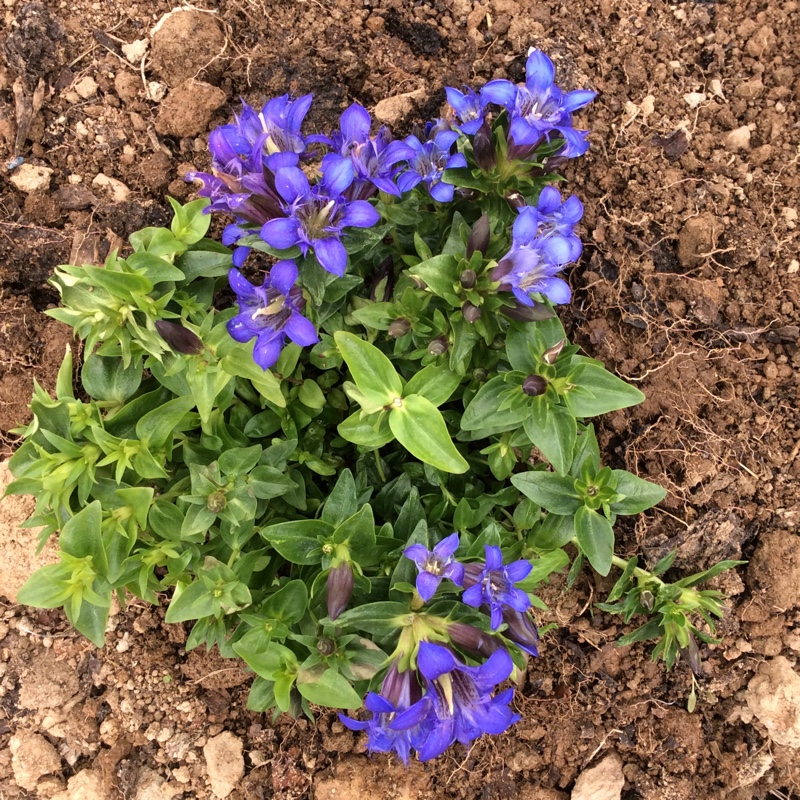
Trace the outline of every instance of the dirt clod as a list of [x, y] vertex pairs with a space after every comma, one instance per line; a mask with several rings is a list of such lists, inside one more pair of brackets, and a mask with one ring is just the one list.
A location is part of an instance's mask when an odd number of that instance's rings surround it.
[[178, 9], [167, 14], [153, 29], [151, 57], [153, 65], [159, 76], [171, 86], [175, 86], [204, 72], [212, 77], [218, 77], [223, 67], [219, 59], [226, 47], [226, 36], [214, 15], [206, 12]]
[[226, 798], [233, 790], [238, 782], [244, 775], [243, 745], [241, 740], [228, 730], [208, 740], [203, 749], [212, 791], [217, 798]]
[[36, 192], [45, 190], [49, 188], [53, 169], [46, 167], [23, 162], [10, 177], [10, 181], [14, 187], [23, 192], [28, 193]]
[[757, 675], [748, 683], [747, 705], [766, 729], [771, 739], [778, 744], [793, 748], [800, 748], [800, 676], [794, 670], [791, 663], [784, 656], [778, 656], [760, 664]]
[[223, 105], [226, 99], [225, 92], [218, 88], [207, 83], [193, 79], [189, 79], [172, 90], [161, 104], [155, 126], [158, 133], [169, 136], [186, 137], [196, 135], [205, 131], [214, 112]]
[[53, 746], [43, 736], [23, 729], [10, 739], [8, 746], [12, 755], [12, 768], [15, 781], [20, 788], [30, 791], [36, 790], [38, 782], [43, 776], [57, 772], [61, 769], [61, 760]]
[[583, 771], [577, 779], [571, 795], [571, 800], [619, 800], [625, 780], [622, 770], [622, 761], [616, 753], [610, 753], [597, 764]]

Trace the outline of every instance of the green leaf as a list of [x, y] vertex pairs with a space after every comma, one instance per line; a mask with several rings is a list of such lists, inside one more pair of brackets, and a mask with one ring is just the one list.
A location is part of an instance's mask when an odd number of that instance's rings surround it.
[[574, 417], [590, 417], [639, 404], [644, 401], [645, 395], [639, 390], [614, 375], [603, 367], [591, 364], [580, 367], [579, 377], [574, 383], [591, 393], [591, 397], [583, 393], [579, 394], [567, 393], [566, 402]]
[[425, 463], [443, 471], [457, 474], [466, 472], [469, 465], [456, 448], [453, 443], [442, 415], [430, 401], [419, 395], [410, 395], [402, 399], [402, 406], [393, 408], [389, 414], [389, 425], [397, 440], [413, 455]]
[[393, 400], [401, 395], [403, 387], [401, 379], [388, 358], [379, 349], [353, 334], [343, 331], [337, 331], [334, 336], [336, 344], [357, 386], [360, 390], [385, 399], [384, 405], [390, 405]]
[[666, 497], [666, 491], [663, 487], [638, 477], [624, 470], [612, 470], [617, 479], [616, 488], [617, 494], [624, 497], [610, 504], [611, 511], [617, 514], [626, 515], [636, 514], [654, 506]]
[[431, 292], [443, 298], [455, 306], [460, 305], [460, 300], [455, 288], [458, 282], [458, 259], [450, 254], [439, 254], [417, 265], [410, 270], [410, 274], [422, 280]]
[[611, 567], [614, 548], [614, 534], [612, 525], [606, 518], [597, 512], [582, 505], [575, 513], [575, 533], [577, 541], [582, 551], [594, 569], [602, 576], [608, 575]]
[[81, 372], [81, 380], [84, 388], [90, 396], [99, 401], [112, 402], [118, 405], [124, 404], [139, 388], [142, 378], [142, 366], [140, 358], [133, 360], [126, 368], [121, 359], [113, 357], [105, 357], [94, 354], [90, 354], [85, 360]]
[[543, 550], [553, 550], [561, 547], [571, 541], [575, 534], [574, 529], [574, 521], [571, 515], [560, 515], [553, 513], [549, 513], [541, 524], [531, 535], [527, 541], [530, 546]]
[[540, 362], [535, 356], [534, 333], [537, 329], [530, 325], [520, 326], [511, 325], [506, 336], [506, 354], [512, 369], [521, 371], [527, 374], [533, 374]]
[[633, 644], [637, 642], [650, 640], [658, 638], [663, 634], [663, 630], [660, 619], [656, 618], [651, 620], [630, 633], [623, 636], [617, 641], [616, 646], [621, 647]]
[[533, 591], [539, 583], [545, 580], [552, 574], [563, 570], [569, 563], [570, 559], [566, 552], [560, 549], [555, 549], [548, 552], [542, 553], [537, 557], [530, 559], [533, 569], [525, 579], [517, 583], [516, 586], [524, 591], [529, 592]]
[[317, 383], [311, 379], [305, 379], [299, 389], [298, 399], [301, 403], [311, 409], [320, 409], [324, 407], [325, 403], [325, 396]]
[[210, 201], [206, 198], [200, 198], [183, 206], [171, 197], [167, 197], [174, 211], [175, 215], [170, 228], [175, 237], [186, 244], [194, 244], [200, 241], [206, 234], [209, 228], [212, 215], [204, 213], [204, 209], [208, 206]]
[[416, 394], [425, 398], [437, 407], [448, 401], [461, 382], [462, 376], [450, 370], [446, 364], [429, 364], [417, 373], [409, 380], [404, 389], [404, 396]]
[[336, 627], [349, 627], [379, 636], [384, 636], [409, 623], [410, 612], [407, 604], [389, 601], [383, 601], [363, 605], [347, 610], [336, 619]]
[[584, 504], [575, 490], [573, 480], [553, 473], [538, 471], [530, 471], [510, 477], [512, 484], [526, 496], [545, 509], [555, 514], [562, 515], [572, 515]]
[[577, 429], [575, 419], [567, 408], [561, 405], [549, 406], [543, 395], [534, 399], [529, 415], [524, 422], [524, 429], [526, 434], [559, 474], [566, 475], [572, 463], [577, 435]]
[[263, 450], [262, 446], [257, 444], [246, 448], [235, 448], [227, 450], [221, 454], [218, 460], [219, 469], [227, 477], [236, 477], [248, 473], [259, 463]]
[[297, 688], [301, 695], [310, 702], [329, 708], [337, 708], [351, 710], [361, 708], [362, 704], [362, 698], [342, 675], [332, 669], [328, 669], [320, 674], [316, 671], [308, 670], [301, 670], [297, 676], [296, 683]]
[[260, 533], [264, 539], [272, 545], [279, 554], [289, 562], [300, 565], [309, 564], [319, 564], [322, 556], [322, 547], [318, 538], [328, 537], [333, 533], [334, 527], [323, 520], [296, 520], [276, 524], [261, 529]]
[[172, 441], [173, 434], [187, 415], [195, 406], [194, 397], [184, 396], [171, 400], [143, 416], [136, 425], [136, 434], [138, 438], [155, 448], [159, 448]]
[[61, 607], [71, 596], [73, 592], [73, 586], [68, 582], [72, 574], [71, 568], [61, 562], [57, 564], [50, 564], [40, 568], [33, 573], [17, 593], [17, 602], [24, 605], [47, 609]]
[[[467, 407], [461, 421], [461, 429], [467, 431], [487, 429], [509, 430], [521, 424], [529, 412], [529, 405], [519, 386], [513, 386], [506, 383], [502, 375], [498, 375], [490, 380], [480, 388]], [[501, 406], [510, 394], [516, 394], [524, 401], [501, 410]]]
[[627, 563], [622, 574], [613, 587], [606, 600], [606, 604], [611, 604], [620, 598], [628, 589], [631, 579], [638, 564], [638, 559], [635, 555]]
[[356, 561], [362, 564], [373, 563], [375, 559], [375, 528], [372, 507], [368, 504], [364, 504], [359, 511], [341, 523], [334, 531], [333, 540], [338, 544], [345, 544]]
[[279, 677], [287, 674], [298, 661], [295, 655], [289, 648], [271, 640], [266, 647], [257, 648], [249, 647], [240, 641], [233, 644], [233, 649], [257, 675], [267, 680], [274, 681]]
[[150, 526], [156, 534], [165, 539], [172, 541], [180, 541], [184, 515], [174, 503], [156, 499], [150, 509], [148, 517]]
[[357, 512], [357, 506], [358, 494], [352, 472], [348, 469], [344, 469], [340, 474], [336, 484], [324, 504], [322, 512], [322, 520], [333, 526], [338, 526]]
[[70, 623], [97, 647], [102, 647], [105, 642], [105, 635], [110, 609], [110, 593], [107, 602], [100, 606], [90, 602], [85, 597], [81, 604], [79, 614], [75, 616], [69, 603], [65, 606], [65, 612]]
[[93, 567], [97, 573], [104, 576], [108, 570], [107, 558], [103, 543], [101, 528], [102, 518], [102, 507], [100, 501], [95, 500], [74, 516], [69, 519], [62, 529], [59, 539], [59, 547], [66, 553], [77, 558], [91, 557]]
[[447, 169], [443, 172], [442, 179], [443, 182], [459, 187], [474, 189], [486, 193], [490, 191], [491, 187], [487, 180], [480, 174], [476, 178], [471, 169], [465, 167]]
[[196, 580], [178, 593], [177, 591], [170, 604], [165, 617], [167, 623], [174, 623], [206, 617], [212, 615], [216, 609], [216, 604], [212, 589], [208, 588], [201, 580]]
[[[342, 438], [356, 445], [373, 448], [379, 448], [396, 438], [389, 426], [387, 413], [376, 413], [364, 417], [358, 410], [337, 426], [337, 431]], [[377, 432], [374, 426], [379, 420], [380, 423]]]
[[303, 580], [292, 580], [265, 600], [262, 607], [263, 614], [272, 619], [278, 620], [290, 626], [300, 621], [305, 614], [308, 604], [308, 590]]
[[[140, 252], [133, 254], [127, 258], [127, 265], [139, 274], [144, 276], [154, 284], [165, 282], [181, 282], [185, 277], [182, 271], [176, 267], [169, 261], [151, 252]], [[176, 241], [176, 253], [181, 251], [185, 248], [180, 242]]]
[[201, 250], [189, 250], [177, 258], [176, 264], [185, 275], [185, 283], [189, 283], [200, 278], [214, 278], [226, 275], [232, 266], [232, 260], [230, 250], [224, 253], [212, 252]]

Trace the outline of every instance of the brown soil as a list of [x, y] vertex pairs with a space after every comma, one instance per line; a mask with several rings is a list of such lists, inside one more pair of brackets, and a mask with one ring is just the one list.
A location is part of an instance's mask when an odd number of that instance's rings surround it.
[[[650, 476], [670, 489], [661, 509], [620, 533], [621, 552], [644, 552], [650, 561], [679, 545], [678, 570], [701, 568], [723, 556], [751, 558], [749, 566], [718, 580], [732, 598], [721, 645], [706, 648], [695, 713], [686, 711], [692, 676], [683, 664], [668, 673], [648, 661], [648, 646], [613, 647], [624, 626], [592, 608], [610, 584], [586, 573], [571, 593], [556, 584], [543, 594], [551, 609], [540, 621], [555, 622], [516, 702], [524, 718], [508, 735], [454, 750], [435, 765], [403, 768], [387, 757], [366, 757], [363, 738], [348, 731], [329, 713], [312, 723], [245, 712], [248, 676], [229, 663], [183, 649], [184, 630], [163, 624], [163, 611], [134, 604], [112, 617], [115, 628], [101, 653], [68, 629], [60, 614], [6, 604], [0, 625], [0, 798], [211, 798], [207, 766], [232, 735], [244, 746], [245, 775], [233, 774], [231, 798], [508, 798], [564, 800], [580, 774], [614, 751], [621, 757], [625, 799], [787, 798], [800, 791], [800, 753], [786, 729], [778, 737], [747, 689], [762, 663], [791, 682], [793, 673], [775, 666], [800, 659], [799, 390], [800, 12], [796, 1], [741, 0], [681, 2], [505, 0], [222, 0], [211, 13], [182, 11], [162, 23], [144, 63], [128, 45], [145, 39], [172, 4], [152, 0], [31, 4], [6, 0], [0, 81], [0, 159], [24, 158], [31, 191], [19, 191], [11, 171], [0, 192], [0, 430], [23, 423], [34, 377], [50, 389], [68, 336], [40, 314], [57, 296], [44, 282], [57, 263], [101, 257], [134, 229], [166, 220], [165, 192], [186, 199], [185, 171], [207, 167], [206, 133], [229, 118], [241, 95], [254, 104], [284, 91], [317, 93], [308, 128], [328, 128], [353, 99], [373, 109], [380, 100], [405, 95], [381, 109], [398, 134], [441, 109], [444, 85], [479, 84], [496, 76], [522, 80], [529, 45], [550, 53], [563, 85], [598, 89], [599, 97], [581, 120], [593, 130], [591, 153], [568, 168], [568, 186], [586, 202], [584, 258], [569, 276], [577, 298], [566, 321], [577, 343], [647, 392], [646, 404], [605, 418], [601, 433], [607, 462]], [[800, 738], [800, 696], [779, 686], [784, 723]], [[27, 773], [31, 760], [47, 771]]]

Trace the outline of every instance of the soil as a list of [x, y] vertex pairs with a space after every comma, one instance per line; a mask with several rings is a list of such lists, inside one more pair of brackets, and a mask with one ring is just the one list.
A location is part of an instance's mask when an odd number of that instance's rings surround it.
[[[604, 418], [600, 433], [607, 464], [631, 469], [669, 487], [662, 506], [619, 534], [621, 553], [643, 552], [650, 563], [678, 545], [677, 575], [729, 557], [749, 559], [750, 564], [717, 580], [732, 597], [720, 645], [706, 647], [694, 713], [686, 710], [693, 677], [684, 663], [669, 672], [649, 661], [649, 646], [613, 647], [625, 626], [593, 607], [610, 583], [586, 573], [570, 593], [557, 581], [545, 590], [542, 623], [554, 622], [515, 702], [524, 719], [506, 735], [455, 748], [436, 764], [404, 767], [391, 758], [364, 754], [364, 740], [324, 713], [313, 723], [246, 712], [248, 674], [210, 654], [184, 651], [185, 630], [163, 624], [163, 610], [134, 603], [114, 614], [108, 644], [100, 652], [70, 630], [60, 614], [14, 606], [12, 580], [0, 624], [0, 797], [113, 798], [319, 798], [465, 798], [547, 800], [595, 796], [626, 799], [787, 798], [800, 794], [800, 633], [800, 431], [798, 413], [800, 310], [800, 26], [797, 0], [697, 0], [668, 4], [659, 0], [482, 0], [223, 0], [176, 12], [157, 0], [28, 3], [4, 0], [0, 80], [0, 210], [0, 424], [6, 454], [16, 441], [7, 431], [25, 421], [33, 379], [52, 389], [68, 333], [41, 313], [58, 298], [45, 282], [55, 264], [99, 260], [133, 230], [167, 220], [166, 192], [184, 200], [193, 194], [182, 175], [208, 166], [207, 133], [230, 118], [241, 96], [253, 104], [286, 91], [317, 94], [307, 129], [327, 129], [352, 100], [376, 108], [399, 136], [441, 109], [445, 85], [478, 84], [499, 76], [521, 81], [529, 46], [551, 54], [561, 85], [600, 92], [580, 122], [591, 129], [592, 150], [567, 168], [568, 187], [585, 202], [583, 259], [568, 275], [577, 298], [564, 319], [575, 342], [647, 393], [646, 404]], [[32, 564], [7, 527], [21, 512], [4, 504], [3, 560], [11, 576], [29, 571]], [[611, 770], [611, 794], [586, 794], [586, 784]]]

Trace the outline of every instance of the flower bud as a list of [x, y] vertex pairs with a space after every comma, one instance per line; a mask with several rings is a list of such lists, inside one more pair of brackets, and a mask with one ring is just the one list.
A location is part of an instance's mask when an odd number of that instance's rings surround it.
[[320, 656], [332, 656], [336, 649], [336, 645], [334, 641], [327, 637], [320, 637], [317, 642], [316, 649]]
[[516, 304], [513, 306], [502, 306], [500, 311], [510, 318], [517, 321], [524, 322], [541, 321], [553, 318], [555, 314], [551, 309], [542, 304], [536, 304], [531, 307]]
[[510, 192], [505, 198], [509, 205], [516, 210], [519, 210], [527, 205], [527, 203], [524, 197], [521, 193], [517, 192]]
[[467, 322], [474, 323], [478, 321], [482, 314], [482, 309], [476, 306], [467, 300], [462, 306], [462, 314]]
[[449, 624], [447, 629], [451, 642], [459, 648], [475, 658], [481, 657], [487, 657], [503, 646], [496, 638], [472, 625], [458, 622], [454, 622]]
[[652, 592], [646, 589], [640, 593], [640, 602], [648, 611], [652, 611], [655, 603], [655, 598]]
[[507, 629], [503, 634], [530, 655], [538, 656], [538, 642], [539, 638], [537, 628], [529, 613], [522, 613], [506, 606], [503, 610], [503, 620], [507, 625]]
[[488, 377], [488, 373], [483, 367], [479, 367], [474, 369], [472, 375], [472, 379], [479, 382], [485, 382]]
[[400, 338], [408, 333], [411, 329], [411, 324], [409, 320], [401, 317], [394, 320], [390, 323], [388, 330], [388, 335], [392, 338]]
[[695, 675], [699, 675], [701, 670], [701, 658], [699, 649], [696, 641], [691, 631], [689, 634], [689, 639], [687, 647], [681, 649], [681, 654], [687, 661], [692, 671]]
[[478, 167], [485, 172], [489, 172], [496, 166], [497, 158], [492, 138], [492, 130], [484, 118], [483, 123], [474, 136], [473, 141], [473, 154]]
[[227, 500], [225, 494], [220, 491], [215, 491], [207, 497], [207, 509], [212, 513], [217, 514], [224, 510], [227, 504]]
[[387, 256], [380, 264], [375, 272], [370, 289], [370, 299], [376, 302], [386, 302], [390, 300], [393, 292], [395, 282], [395, 278], [393, 266], [393, 260], [391, 256]]
[[479, 251], [485, 256], [487, 252], [490, 239], [490, 226], [488, 214], [484, 213], [474, 224], [468, 238], [466, 255], [469, 260], [475, 251]]
[[464, 564], [464, 580], [463, 584], [465, 589], [469, 588], [477, 583], [483, 572], [483, 564], [476, 562]]
[[545, 379], [538, 375], [533, 374], [524, 379], [522, 386], [524, 394], [530, 397], [534, 397], [539, 396], [545, 393], [547, 388], [548, 383]]
[[544, 352], [542, 357], [545, 363], [552, 366], [556, 362], [566, 343], [566, 339], [562, 339]]
[[444, 355], [447, 351], [449, 347], [449, 343], [447, 337], [443, 336], [440, 336], [433, 339], [428, 346], [427, 351], [430, 355], [439, 356]]
[[466, 269], [461, 274], [459, 280], [460, 284], [463, 288], [468, 290], [474, 288], [477, 282], [477, 275], [475, 271], [471, 269]]
[[165, 342], [176, 352], [188, 355], [196, 355], [203, 350], [203, 343], [195, 333], [179, 324], [174, 323], [162, 320], [158, 320], [155, 324], [156, 330]]
[[328, 615], [331, 620], [337, 619], [347, 607], [353, 592], [354, 582], [353, 570], [349, 563], [345, 561], [329, 570], [326, 591], [326, 600]]

